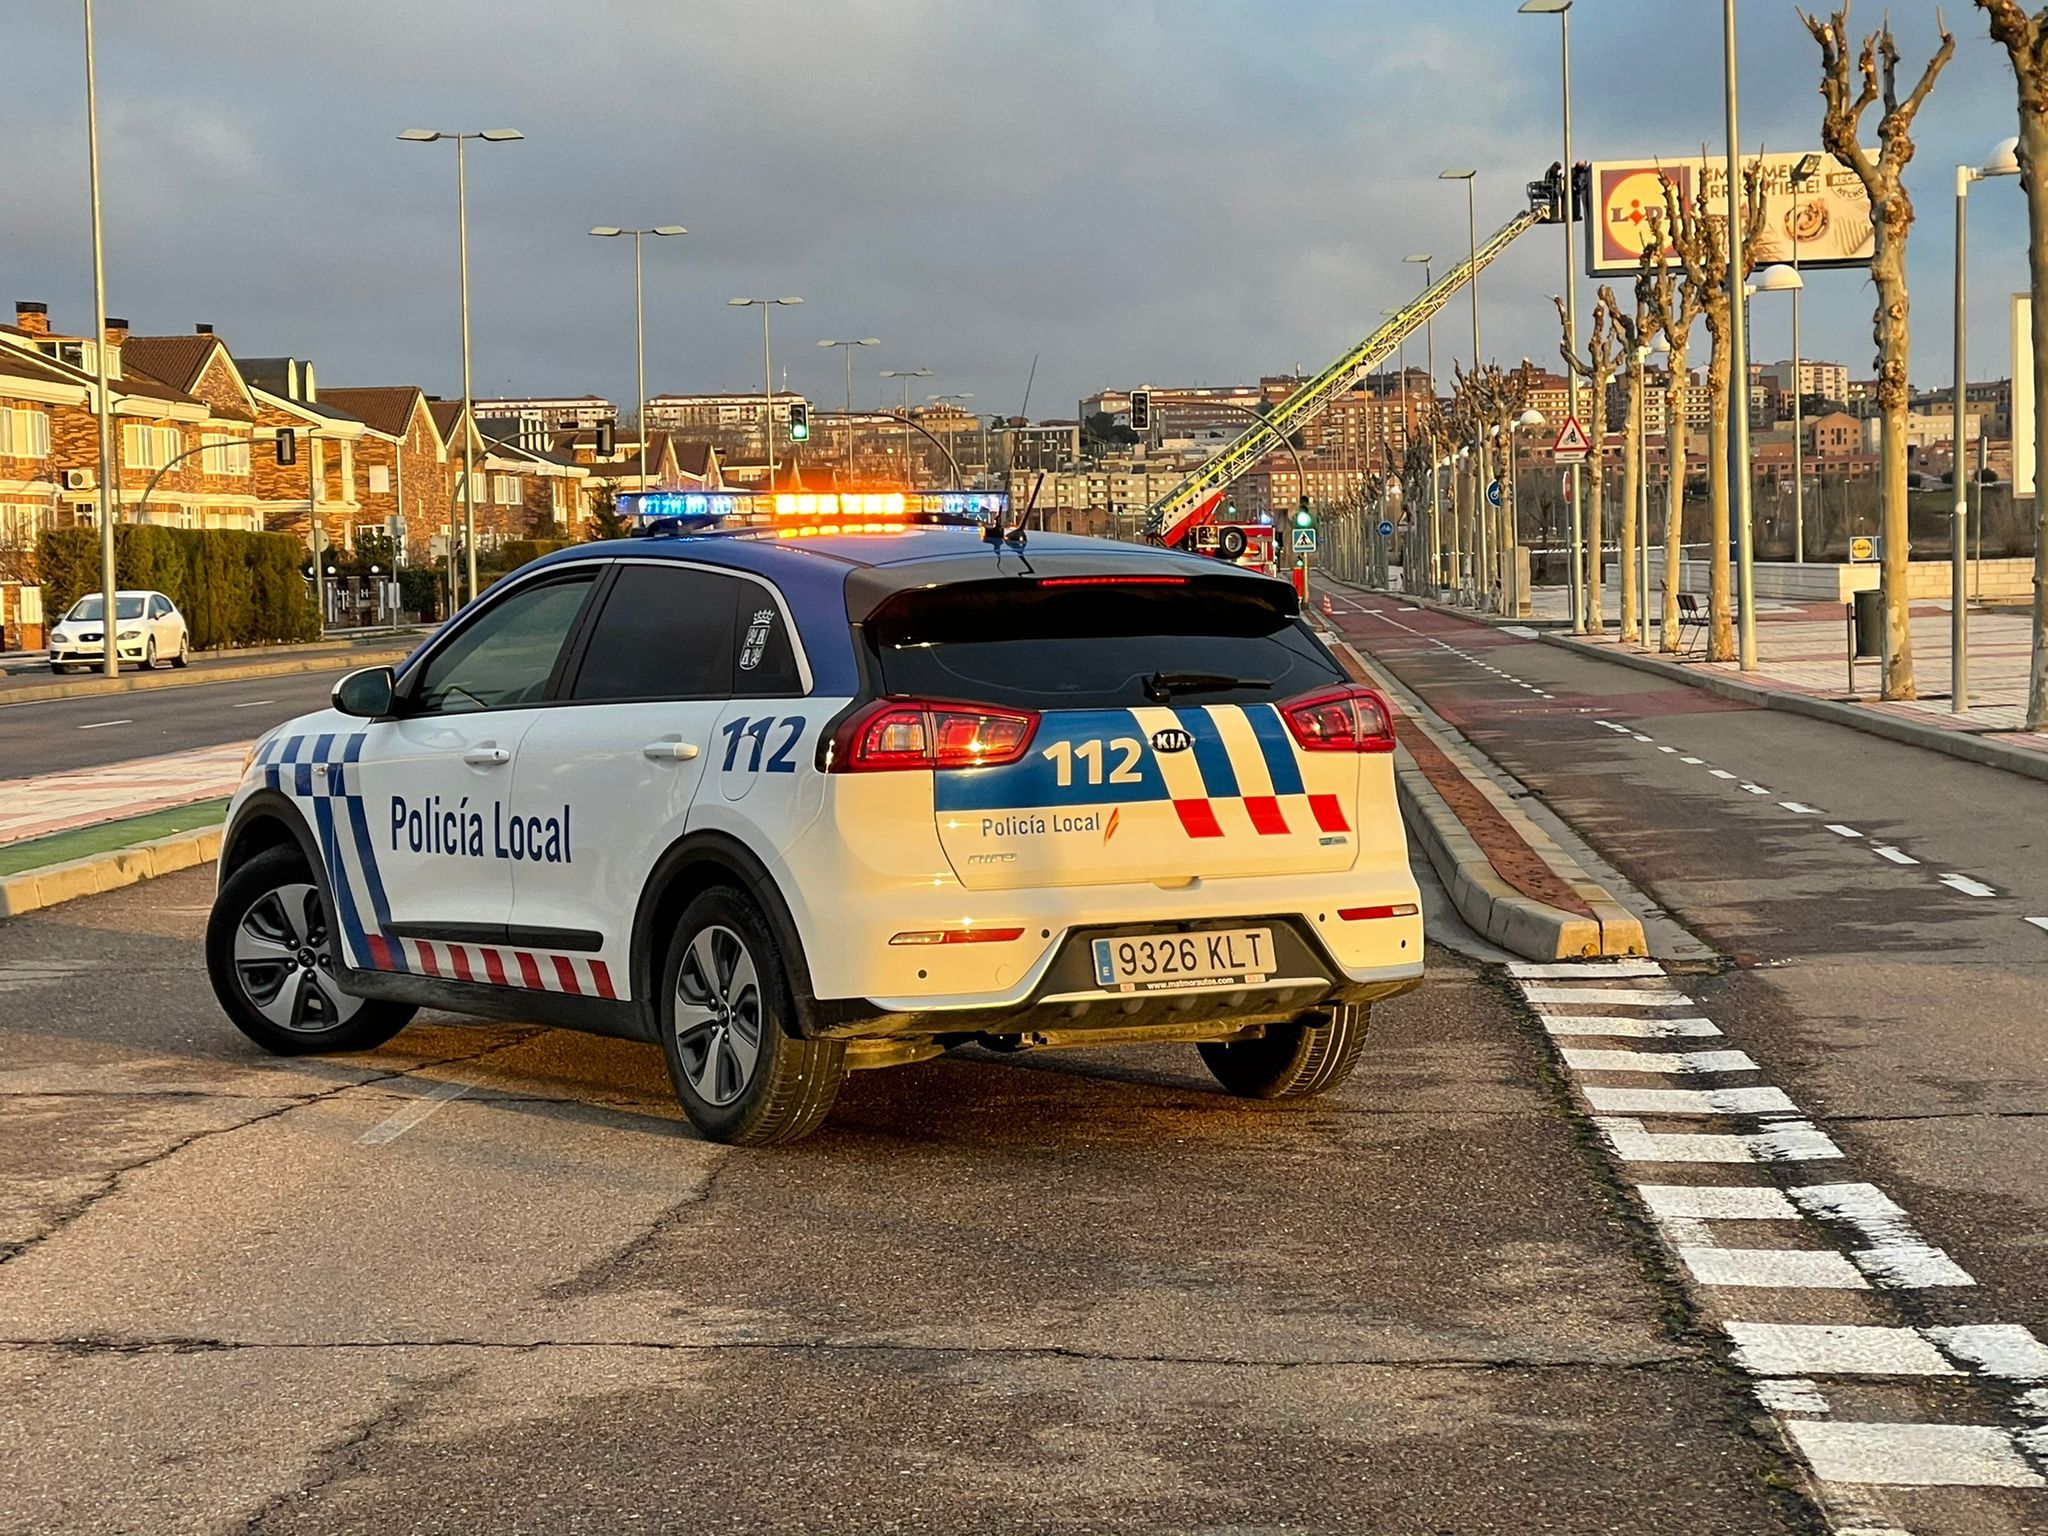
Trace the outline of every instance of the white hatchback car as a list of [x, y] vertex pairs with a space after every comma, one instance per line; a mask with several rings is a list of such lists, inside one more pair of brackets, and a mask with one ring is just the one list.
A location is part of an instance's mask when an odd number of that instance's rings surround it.
[[334, 708], [287, 722], [257, 744], [227, 819], [206, 954], [215, 992], [238, 1028], [276, 1053], [370, 1050], [424, 1006], [568, 1026], [658, 1043], [687, 1116], [705, 1135], [732, 1142], [785, 1141], [818, 1125], [848, 1070], [911, 1063], [969, 1043], [1002, 1051], [1186, 1041], [1228, 1091], [1262, 1099], [1318, 1094], [1345, 1079], [1365, 1043], [1370, 1004], [1418, 984], [1424, 934], [1394, 791], [1392, 714], [1302, 625], [1292, 587], [1210, 558], [1100, 540], [898, 525], [854, 532], [806, 525], [581, 545], [530, 565], [485, 593], [400, 668], [357, 671], [335, 687]]
[[[191, 656], [188, 624], [169, 597], [159, 591], [125, 590], [116, 592], [116, 658], [152, 669], [163, 661], [177, 667], [187, 666]], [[79, 598], [48, 635], [51, 671], [61, 674], [73, 665], [88, 665], [104, 660], [103, 595], [94, 591]]]

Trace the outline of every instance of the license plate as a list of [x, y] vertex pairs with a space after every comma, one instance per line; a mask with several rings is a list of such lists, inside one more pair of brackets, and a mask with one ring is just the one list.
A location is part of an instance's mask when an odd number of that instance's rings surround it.
[[1213, 987], [1222, 985], [1263, 982], [1274, 970], [1275, 952], [1271, 930], [1262, 927], [1209, 932], [1143, 935], [1095, 939], [1092, 945], [1098, 985], [1105, 989], [1126, 992]]

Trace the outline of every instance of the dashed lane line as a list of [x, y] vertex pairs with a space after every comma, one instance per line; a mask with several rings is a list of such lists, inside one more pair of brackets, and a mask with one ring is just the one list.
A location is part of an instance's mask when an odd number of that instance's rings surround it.
[[1991, 897], [1997, 894], [1995, 888], [1973, 878], [1957, 873], [1946, 873], [1938, 876], [1940, 883], [1964, 894], [1976, 897]]
[[1677, 1075], [1760, 1071], [1747, 1053], [1736, 1050], [1716, 1050], [1681, 1052], [1652, 1052], [1604, 1048], [1560, 1047], [1560, 1054], [1568, 1067], [1578, 1072], [1645, 1072]]
[[83, 731], [122, 726], [134, 723], [133, 719], [119, 719], [78, 725], [76, 728]]
[[1796, 801], [1787, 800], [1778, 802], [1780, 807], [1796, 815], [1815, 815], [1824, 814], [1819, 808]]
[[2048, 932], [2048, 917], [2026, 917], [2024, 921], [2043, 930]]
[[1872, 851], [1880, 857], [1899, 865], [1918, 865], [1921, 861], [1892, 846], [1881, 844], [1872, 844]]
[[1864, 836], [1859, 830], [1845, 824], [1834, 823], [1827, 825], [1827, 829], [1845, 838], [1855, 839]]

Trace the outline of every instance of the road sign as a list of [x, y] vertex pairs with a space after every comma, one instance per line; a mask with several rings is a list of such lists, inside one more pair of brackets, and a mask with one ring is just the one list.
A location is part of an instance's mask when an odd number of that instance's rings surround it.
[[1561, 463], [1579, 463], [1585, 460], [1590, 450], [1590, 443], [1576, 416], [1568, 415], [1565, 423], [1554, 442], [1552, 451], [1554, 460]]
[[1391, 521], [1383, 520], [1378, 525], [1378, 534], [1383, 538], [1391, 536], [1395, 527]]
[[1851, 562], [1863, 563], [1874, 561], [1879, 558], [1879, 541], [1869, 536], [1857, 536], [1851, 538], [1849, 545], [1849, 558]]
[[1489, 504], [1497, 508], [1501, 506], [1503, 498], [1501, 482], [1497, 479], [1489, 482], [1486, 491], [1486, 498]]
[[1292, 536], [1292, 550], [1297, 553], [1314, 553], [1317, 549], [1317, 529], [1309, 528], [1294, 528]]

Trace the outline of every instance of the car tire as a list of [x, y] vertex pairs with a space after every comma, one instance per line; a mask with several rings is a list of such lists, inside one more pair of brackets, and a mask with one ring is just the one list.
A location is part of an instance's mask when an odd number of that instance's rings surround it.
[[1361, 1004], [1339, 1004], [1328, 1023], [1315, 1028], [1300, 1022], [1271, 1026], [1261, 1039], [1238, 1042], [1203, 1042], [1197, 1047], [1208, 1069], [1228, 1092], [1243, 1097], [1265, 1099], [1310, 1097], [1340, 1086], [1353, 1072], [1369, 1032], [1369, 1007]]
[[179, 650], [172, 662], [174, 668], [183, 669], [190, 665], [190, 652], [189, 635], [182, 636]]
[[741, 1146], [793, 1141], [814, 1131], [829, 1113], [845, 1074], [843, 1043], [803, 1039], [792, 1032], [795, 1008], [783, 951], [757, 903], [736, 888], [718, 886], [700, 893], [685, 909], [670, 940], [661, 974], [659, 1009], [660, 1040], [675, 1093], [692, 1125], [708, 1139]]
[[310, 868], [296, 848], [272, 848], [252, 857], [221, 882], [208, 923], [205, 945], [207, 968], [217, 998], [236, 1028], [274, 1055], [343, 1054], [372, 1050], [399, 1034], [416, 1012], [412, 1007], [343, 993], [334, 978], [339, 963], [327, 903]]
[[62, 663], [52, 662], [50, 665], [50, 670], [53, 675], [64, 675], [70, 670], [67, 665]]
[[155, 670], [158, 665], [157, 645], [154, 636], [150, 636], [147, 640], [142, 661], [142, 665], [145, 670]]

